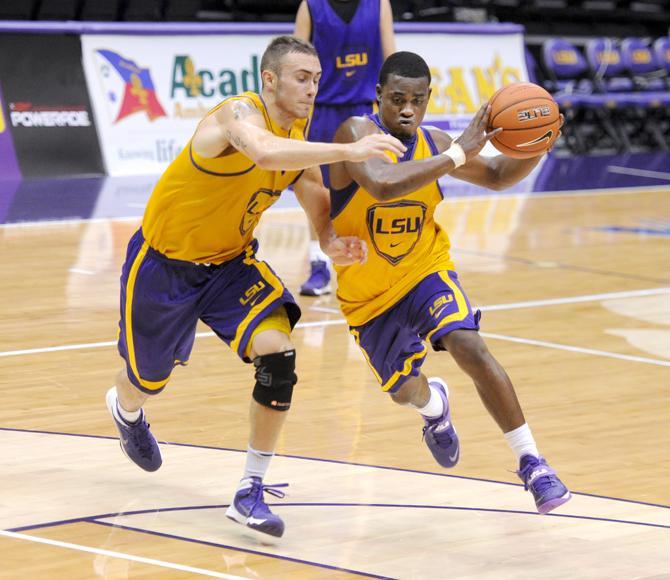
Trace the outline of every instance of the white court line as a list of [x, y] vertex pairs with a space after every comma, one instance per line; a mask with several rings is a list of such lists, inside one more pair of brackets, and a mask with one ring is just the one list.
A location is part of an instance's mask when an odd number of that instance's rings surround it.
[[606, 351], [577, 347], [555, 343], [496, 334], [480, 332], [481, 336], [488, 338], [544, 347], [561, 350], [604, 357], [656, 365], [670, 367], [670, 361], [664, 361], [657, 359], [614, 353]]
[[592, 301], [657, 295], [669, 293], [670, 287], [662, 287], [658, 288], [632, 291], [627, 291], [589, 295], [578, 296], [565, 298], [551, 299], [502, 304], [478, 307], [483, 311], [510, 310], [522, 308], [568, 304]]
[[[504, 304], [479, 307], [483, 311], [490, 311], [556, 305], [608, 299], [615, 299], [663, 294], [670, 292], [670, 287], [580, 296], [560, 299], [552, 299]], [[553, 343], [494, 334], [480, 333], [482, 336], [514, 342], [532, 344], [545, 347], [584, 353], [662, 366], [670, 366], [670, 362], [654, 359], [620, 354]], [[39, 348], [0, 352], [0, 357], [7, 357], [72, 350], [78, 350], [116, 346], [117, 341], [105, 341], [107, 342], [88, 343]], [[346, 320], [341, 319], [328, 320], [298, 323], [295, 329], [346, 324]], [[213, 331], [195, 333], [197, 338], [204, 338], [216, 336]]]
[[635, 176], [646, 177], [665, 180], [670, 180], [670, 173], [626, 167], [616, 166], [607, 166], [607, 172]]
[[104, 549], [96, 548], [29, 535], [1, 530], [0, 531], [0, 536], [40, 543], [67, 549], [79, 551], [147, 564], [204, 576], [233, 580], [245, 580], [245, 578], [239, 576], [216, 572], [211, 570], [202, 569], [155, 559], [147, 558]]
[[97, 272], [90, 270], [83, 269], [79, 268], [74, 268], [74, 267], [69, 269], [69, 272], [73, 273], [77, 273], [87, 275], [96, 275]]

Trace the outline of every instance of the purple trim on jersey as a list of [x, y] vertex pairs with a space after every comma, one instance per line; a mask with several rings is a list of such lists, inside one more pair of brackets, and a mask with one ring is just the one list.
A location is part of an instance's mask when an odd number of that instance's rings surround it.
[[344, 188], [338, 190], [331, 187], [330, 190], [331, 208], [330, 215], [331, 219], [334, 219], [341, 213], [351, 200], [359, 188], [359, 184], [354, 181], [352, 181], [349, 185]]
[[249, 168], [239, 172], [229, 173], [220, 173], [209, 170], [198, 165], [193, 156], [192, 151], [192, 142], [189, 145], [189, 154], [190, 160], [193, 166], [198, 170], [209, 175], [220, 177], [228, 177], [239, 176], [247, 173], [255, 168], [257, 164], [252, 164]]
[[[440, 153], [438, 149], [430, 132], [429, 128], [425, 127], [421, 127], [421, 129], [427, 142], [433, 156], [439, 155]], [[436, 183], [441, 196], [444, 200], [445, 195], [439, 182], [439, 180], [436, 180]]]
[[[417, 133], [408, 139], [400, 139], [407, 148], [407, 149], [403, 157], [397, 159], [399, 163], [411, 160], [412, 161], [418, 139]], [[384, 126], [378, 114], [376, 113], [367, 116], [381, 131], [387, 134], [391, 134], [389, 130]]]
[[319, 56], [323, 72], [317, 96], [317, 104], [350, 105], [371, 103], [375, 98], [375, 88], [382, 61], [382, 54], [380, 24], [380, 0], [359, 0], [358, 6], [350, 23], [346, 23], [333, 9], [327, 0], [307, 0], [311, 18], [312, 42]]

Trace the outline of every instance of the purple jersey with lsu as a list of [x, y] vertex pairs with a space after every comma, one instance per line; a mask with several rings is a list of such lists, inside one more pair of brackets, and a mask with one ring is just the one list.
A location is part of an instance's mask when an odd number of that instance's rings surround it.
[[351, 22], [347, 23], [334, 11], [327, 0], [307, 0], [312, 24], [312, 42], [319, 56], [323, 73], [316, 100], [316, 105], [348, 105], [371, 104], [375, 99], [375, 88], [378, 74], [382, 64], [382, 52], [380, 26], [380, 0], [359, 0], [358, 6]]

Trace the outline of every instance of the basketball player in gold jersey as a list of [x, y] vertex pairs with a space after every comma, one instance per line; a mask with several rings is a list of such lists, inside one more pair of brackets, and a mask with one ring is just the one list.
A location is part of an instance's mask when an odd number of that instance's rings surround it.
[[390, 152], [401, 155], [406, 148], [391, 135], [371, 135], [348, 145], [305, 142], [304, 133], [317, 91], [322, 69], [312, 44], [287, 35], [271, 41], [261, 60], [262, 92], [237, 95], [222, 102], [203, 118], [190, 142], [159, 179], [146, 208], [141, 228], [130, 241], [122, 273], [119, 351], [127, 364], [107, 394], [107, 405], [119, 431], [122, 450], [135, 464], [148, 471], [156, 471], [162, 464], [160, 450], [146, 420], [142, 406], [149, 397], [163, 390], [175, 365], [187, 363], [193, 344], [197, 320], [202, 320], [246, 362], [254, 362], [256, 380], [250, 414], [251, 431], [244, 475], [226, 516], [258, 531], [281, 537], [285, 523], [270, 511], [263, 499], [264, 491], [283, 497], [282, 491], [262, 483], [290, 404], [295, 383], [295, 353], [289, 334], [301, 315], [296, 302], [270, 267], [255, 257], [257, 243], [252, 234], [263, 211], [270, 207], [290, 184], [317, 230], [323, 250], [338, 264], [349, 264], [365, 259], [366, 247], [357, 237], [336, 237], [328, 216], [328, 192], [323, 186], [319, 164], [340, 161], [361, 161]]
[[503, 432], [519, 462], [519, 476], [532, 493], [539, 513], [546, 513], [569, 500], [570, 493], [539, 453], [508, 376], [487, 348], [478, 332], [480, 311], [473, 312], [451, 261], [449, 236], [434, 222], [434, 210], [443, 197], [436, 179], [446, 174], [491, 189], [504, 189], [523, 179], [540, 159], [516, 160], [501, 155], [490, 159], [477, 155], [488, 140], [500, 130], [486, 133], [489, 110], [484, 105], [463, 134], [455, 141], [437, 128], [421, 127], [430, 94], [430, 72], [424, 60], [412, 52], [399, 52], [390, 56], [382, 66], [377, 87], [379, 114], [347, 119], [338, 129], [334, 142], [345, 144], [373, 134], [390, 134], [403, 141], [408, 150], [392, 165], [375, 160], [339, 162], [331, 166], [331, 217], [338, 235], [359, 237], [369, 244], [368, 262], [338, 266], [338, 298], [352, 333], [382, 387], [396, 403], [414, 406], [423, 417], [425, 442], [440, 465], [451, 468], [459, 461], [459, 440], [450, 419], [447, 384], [439, 378], [427, 379], [420, 371], [429, 342], [435, 350], [448, 350], [459, 366], [473, 379], [482, 401]]

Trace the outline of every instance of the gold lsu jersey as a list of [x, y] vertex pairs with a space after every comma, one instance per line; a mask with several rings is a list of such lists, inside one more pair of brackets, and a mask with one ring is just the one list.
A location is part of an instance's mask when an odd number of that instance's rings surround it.
[[[357, 236], [366, 241], [369, 249], [367, 263], [335, 267], [338, 274], [338, 297], [343, 312], [350, 326], [360, 326], [389, 309], [425, 277], [434, 272], [455, 269], [450, 256], [450, 242], [447, 235], [434, 220], [434, 210], [443, 198], [437, 182], [433, 182], [399, 198], [381, 202], [355, 182], [348, 187], [338, 191], [331, 190], [331, 215], [335, 229], [340, 236]], [[423, 159], [438, 153], [427, 129], [418, 128], [416, 139], [399, 162]], [[377, 125], [376, 116], [371, 116]]]
[[[240, 254], [253, 239], [253, 233], [262, 213], [277, 201], [282, 191], [300, 177], [301, 171], [280, 171], [259, 169], [248, 157], [236, 150], [213, 158], [201, 157], [194, 151], [191, 139], [158, 180], [150, 198], [142, 222], [143, 235], [151, 247], [170, 258], [194, 262], [220, 264]], [[264, 116], [267, 129], [277, 136], [303, 141], [308, 119], [297, 119], [288, 131], [283, 129], [273, 122], [260, 95], [249, 91], [225, 100], [207, 114], [212, 114], [225, 103], [234, 100], [249, 100]]]

